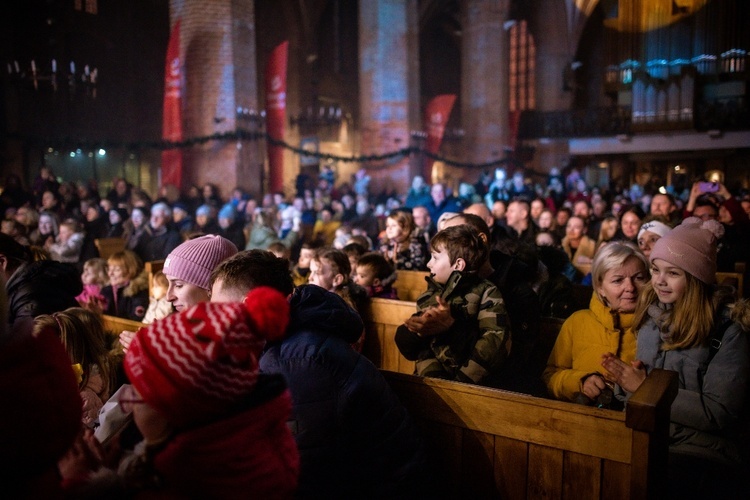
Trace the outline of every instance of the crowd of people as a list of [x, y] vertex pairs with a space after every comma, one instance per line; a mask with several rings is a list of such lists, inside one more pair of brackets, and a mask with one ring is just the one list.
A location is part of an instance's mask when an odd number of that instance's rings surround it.
[[[45, 403], [59, 406], [61, 395], [74, 393], [82, 414], [66, 428], [60, 421], [45, 455], [6, 467], [19, 490], [46, 494], [58, 487], [80, 496], [148, 490], [232, 496], [243, 490], [269, 496], [337, 496], [359, 491], [375, 496], [411, 496], [432, 491], [431, 466], [417, 429], [374, 366], [361, 353], [366, 333], [360, 314], [371, 297], [397, 298], [393, 285], [399, 271], [426, 271], [428, 276], [414, 313], [396, 332], [395, 341], [403, 356], [415, 362], [417, 375], [478, 384], [613, 409], [622, 409], [652, 368], [680, 371], [680, 390], [672, 411], [670, 474], [675, 491], [705, 492], [713, 477], [721, 477], [727, 495], [741, 486], [739, 471], [748, 464], [750, 388], [750, 309], [734, 289], [716, 284], [716, 271], [733, 271], [750, 256], [750, 193], [731, 193], [724, 184], [699, 182], [680, 193], [653, 184], [615, 192], [589, 187], [574, 169], [564, 177], [555, 170], [538, 185], [517, 171], [507, 180], [504, 169], [456, 189], [416, 177], [407, 193], [370, 193], [365, 172], [338, 184], [327, 169], [316, 179], [299, 176], [294, 197], [272, 192], [257, 200], [238, 187], [226, 198], [211, 183], [183, 194], [167, 185], [154, 197], [119, 178], [102, 197], [94, 182], [84, 185], [61, 181], [43, 166], [30, 189], [9, 175], [0, 198], [4, 215], [0, 237], [0, 261], [5, 282], [0, 366], [13, 373], [36, 351], [52, 377], [28, 379], [31, 386], [18, 397], [35, 397], [35, 390], [56, 394]], [[544, 371], [529, 369], [543, 315], [566, 318]], [[118, 438], [118, 458], [91, 435], [105, 413], [134, 421]], [[116, 345], [106, 345], [101, 313], [143, 322], [146, 328], [122, 332]], [[123, 249], [103, 259], [97, 251], [96, 239], [122, 238]], [[587, 287], [592, 291], [588, 309], [576, 310], [574, 287]], [[163, 260], [163, 270], [149, 280], [143, 263]], [[56, 338], [70, 363], [64, 364], [48, 338]], [[37, 398], [34, 411], [51, 411]]]

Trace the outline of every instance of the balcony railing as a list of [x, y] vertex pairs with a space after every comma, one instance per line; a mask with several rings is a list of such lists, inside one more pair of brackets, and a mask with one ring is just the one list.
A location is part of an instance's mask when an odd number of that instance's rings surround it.
[[[646, 130], [641, 126], [633, 126], [631, 108], [624, 106], [583, 110], [543, 112], [535, 111], [524, 111], [521, 117], [519, 132], [519, 139], [554, 138], [573, 138], [615, 136], [621, 134], [632, 135]], [[738, 98], [707, 101], [701, 101], [696, 105], [695, 114], [691, 128], [699, 131], [716, 130], [750, 130], [750, 108], [747, 98], [739, 97]], [[648, 123], [648, 132], [669, 131], [685, 127], [680, 123], [676, 123], [667, 116], [662, 119], [656, 119]]]

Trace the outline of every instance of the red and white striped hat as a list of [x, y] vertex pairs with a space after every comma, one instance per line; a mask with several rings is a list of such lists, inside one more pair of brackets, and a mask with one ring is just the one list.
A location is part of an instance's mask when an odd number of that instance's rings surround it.
[[252, 392], [256, 384], [259, 370], [258, 359], [267, 340], [274, 340], [283, 336], [289, 319], [289, 307], [284, 295], [270, 287], [259, 287], [250, 291], [242, 303], [200, 303], [180, 313], [173, 314], [138, 331], [125, 357], [124, 366], [129, 379], [145, 402], [161, 412], [174, 426], [187, 426], [209, 421], [225, 413]]

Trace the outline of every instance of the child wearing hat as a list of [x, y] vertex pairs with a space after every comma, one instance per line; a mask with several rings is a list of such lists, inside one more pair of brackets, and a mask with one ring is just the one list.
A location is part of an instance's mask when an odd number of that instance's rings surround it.
[[125, 357], [124, 366], [133, 388], [132, 409], [135, 421], [145, 439], [144, 465], [159, 479], [155, 487], [184, 496], [227, 498], [240, 496], [262, 498], [290, 497], [295, 490], [298, 470], [298, 455], [292, 435], [286, 424], [291, 412], [291, 398], [282, 376], [259, 373], [258, 360], [267, 340], [281, 339], [289, 319], [289, 307], [285, 297], [279, 292], [267, 287], [260, 287], [249, 292], [242, 303], [202, 303], [149, 325], [138, 332]]
[[610, 353], [605, 355], [602, 364], [609, 372], [612, 380], [628, 393], [634, 392], [653, 368], [677, 371], [679, 375], [679, 392], [671, 407], [669, 493], [671, 498], [739, 498], [747, 488], [748, 456], [748, 430], [747, 407], [750, 383], [750, 309], [745, 301], [729, 306], [731, 294], [715, 286], [717, 239], [721, 237], [724, 228], [719, 222], [690, 217], [656, 241], [650, 256], [652, 279], [643, 291], [634, 318], [637, 335], [637, 360], [630, 364], [623, 362]]
[[203, 302], [144, 327], [138, 331], [124, 359], [124, 367], [131, 383], [118, 401], [123, 411], [130, 412], [144, 439], [131, 455], [120, 461], [117, 476], [101, 470], [86, 487], [105, 484], [105, 473], [111, 493], [152, 496], [156, 498], [291, 498], [296, 490], [299, 465], [297, 448], [287, 423], [291, 412], [291, 397], [282, 375], [260, 373], [258, 360], [267, 342], [282, 338], [289, 320], [289, 305], [283, 293], [269, 287], [258, 287], [247, 293], [243, 302], [217, 303]]

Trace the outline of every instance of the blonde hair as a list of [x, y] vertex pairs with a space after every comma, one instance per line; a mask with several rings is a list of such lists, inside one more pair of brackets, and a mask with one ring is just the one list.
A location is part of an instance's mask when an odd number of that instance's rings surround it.
[[[715, 311], [712, 286], [702, 282], [690, 274], [685, 272], [686, 282], [685, 291], [669, 311], [663, 312], [666, 316], [662, 329], [666, 329], [671, 332], [669, 339], [662, 344], [662, 350], [686, 349], [702, 345], [709, 336], [714, 322]], [[636, 330], [640, 329], [650, 317], [648, 313], [649, 306], [658, 302], [658, 298], [652, 284], [649, 282], [641, 292], [634, 317], [634, 323]]]
[[169, 282], [165, 274], [161, 271], [157, 271], [152, 278], [152, 286], [160, 286], [166, 289], [169, 285]]
[[109, 283], [109, 278], [107, 272], [107, 261], [101, 258], [92, 258], [85, 261], [83, 266], [84, 272], [86, 269], [90, 269], [94, 272], [96, 279], [96, 283], [101, 286], [105, 286]]

